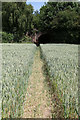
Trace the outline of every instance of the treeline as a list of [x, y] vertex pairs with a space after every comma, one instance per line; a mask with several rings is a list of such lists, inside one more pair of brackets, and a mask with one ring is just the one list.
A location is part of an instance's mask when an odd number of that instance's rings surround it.
[[[31, 41], [31, 39], [30, 37], [35, 33], [35, 29], [36, 29], [41, 32], [42, 32], [43, 35], [39, 38], [39, 42], [42, 43], [72, 43], [77, 44], [79, 43], [80, 33], [80, 2], [51, 2], [45, 3], [45, 5], [41, 7], [40, 11], [41, 12], [37, 11], [33, 14], [33, 6], [31, 5], [27, 5], [26, 3], [20, 2], [15, 3], [8, 2], [10, 3], [3, 3], [2, 8], [2, 18], [3, 34], [3, 42], [23, 42], [27, 40]], [[26, 34], [27, 32], [27, 36]]]
[[[44, 43], [74, 43], [78, 44], [80, 41], [79, 42], [80, 36], [80, 2], [48, 2], [47, 4], [40, 9], [39, 19], [38, 19], [39, 21], [37, 26], [39, 27], [40, 31], [42, 31], [44, 33], [39, 40], [39, 42]], [[38, 16], [37, 14], [36, 16]]]
[[2, 36], [3, 38], [3, 42], [24, 42], [26, 39], [31, 41], [30, 37], [28, 36], [25, 36], [27, 32], [27, 35], [30, 34], [31, 34], [33, 27], [32, 21], [33, 19], [33, 13], [32, 15], [33, 11], [33, 6], [31, 5], [27, 5], [26, 3], [22, 2], [11, 2], [13, 3], [9, 2], [5, 2], [7, 3], [2, 3], [2, 28], [3, 32]]

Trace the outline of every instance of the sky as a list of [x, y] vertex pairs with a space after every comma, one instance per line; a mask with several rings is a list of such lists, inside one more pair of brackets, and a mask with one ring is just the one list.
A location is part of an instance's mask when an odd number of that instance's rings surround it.
[[35, 12], [36, 10], [40, 11], [38, 10], [46, 3], [42, 2], [28, 2], [29, 1], [31, 0], [27, 0], [27, 5], [28, 4], [31, 4], [33, 7]]
[[[39, 10], [45, 4], [45, 2], [48, 2], [48, 0], [38, 0], [39, 2], [37, 2], [37, 0], [27, 0], [27, 4], [31, 4], [34, 7], [34, 11], [38, 10], [39, 11]], [[80, 0], [79, 0], [80, 1]], [[35, 2], [36, 1], [36, 2]], [[40, 2], [41, 1], [41, 2]]]

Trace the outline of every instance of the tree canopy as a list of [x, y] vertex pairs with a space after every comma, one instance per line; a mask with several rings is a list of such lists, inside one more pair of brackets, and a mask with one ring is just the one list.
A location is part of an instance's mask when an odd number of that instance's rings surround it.
[[[34, 15], [33, 12], [33, 6], [31, 5], [27, 5], [26, 3], [22, 2], [17, 2], [12, 3], [11, 2], [7, 3], [3, 3], [2, 12], [3, 31], [7, 31], [5, 32], [14, 34], [14, 41], [20, 42], [19, 41], [19, 39], [28, 32], [29, 34], [30, 35], [34, 33], [34, 29], [36, 29], [41, 32], [45, 34], [43, 38], [44, 41], [44, 37], [49, 36], [49, 41], [47, 41], [53, 43], [56, 42], [75, 43], [79, 43], [79, 39], [80, 35], [79, 30], [80, 32], [80, 2], [49, 2], [45, 3], [45, 5], [41, 7], [40, 12], [39, 11], [35, 11]], [[45, 42], [46, 44], [46, 41]]]
[[19, 42], [19, 39], [27, 32], [31, 33], [31, 30], [33, 26], [32, 24], [33, 14], [32, 16], [33, 10], [33, 6], [31, 5], [27, 5], [26, 3], [22, 2], [12, 2], [14, 3], [8, 2], [10, 3], [3, 3], [2, 8], [2, 21], [3, 31], [5, 31], [9, 33], [13, 33], [15, 37], [15, 39], [14, 37], [15, 41]]
[[60, 28], [71, 29], [79, 27], [80, 10], [80, 4], [75, 2], [74, 3], [72, 2], [48, 2], [47, 4], [40, 9], [40, 22], [41, 26], [43, 25], [42, 29], [41, 29], [42, 31], [47, 30], [58, 29]]
[[49, 38], [50, 38], [48, 42], [49, 42], [49, 41], [53, 43], [56, 42], [74, 43], [79, 43], [79, 39], [80, 35], [79, 30], [80, 32], [80, 3], [76, 2], [47, 2], [49, 3], [45, 4], [45, 6], [43, 6], [40, 10], [39, 18], [40, 18], [39, 22], [40, 28], [39, 26], [40, 31], [44, 32], [44, 33], [48, 34]]

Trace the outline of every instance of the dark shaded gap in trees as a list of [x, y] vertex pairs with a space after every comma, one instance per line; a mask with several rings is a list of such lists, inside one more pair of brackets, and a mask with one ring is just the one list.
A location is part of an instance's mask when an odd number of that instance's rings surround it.
[[66, 30], [68, 29], [64, 30], [62, 30], [58, 29], [60, 30], [55, 30], [46, 32], [46, 33], [41, 35], [38, 39], [39, 44], [53, 43], [61, 43], [74, 44], [79, 44], [80, 42], [79, 40], [80, 36], [76, 37], [80, 30], [75, 29], [73, 30]]

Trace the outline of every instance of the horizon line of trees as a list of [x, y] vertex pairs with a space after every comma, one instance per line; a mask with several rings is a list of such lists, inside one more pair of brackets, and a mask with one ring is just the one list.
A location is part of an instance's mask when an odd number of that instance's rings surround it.
[[[41, 7], [40, 12], [39, 11], [35, 11], [33, 15], [33, 12], [34, 10], [32, 5], [27, 5], [26, 2], [18, 2], [10, 3], [12, 2], [8, 2], [6, 3], [2, 3], [2, 22], [3, 38], [3, 42], [18, 42], [32, 41], [31, 36], [34, 35], [35, 31], [36, 28], [38, 31], [39, 32], [45, 33], [40, 39], [39, 37], [39, 42], [42, 43], [70, 43], [79, 44], [80, 32], [80, 2], [49, 2], [45, 3], [45, 5]], [[27, 35], [26, 37], [26, 33], [28, 33]]]
[[68, 43], [79, 44], [80, 42], [80, 14], [80, 2], [50, 2], [46, 3], [42, 8], [41, 6], [40, 13], [37, 12], [36, 15], [37, 23], [35, 20], [35, 26], [37, 26], [41, 32], [45, 33], [47, 34], [43, 34], [39, 40], [40, 43]]

